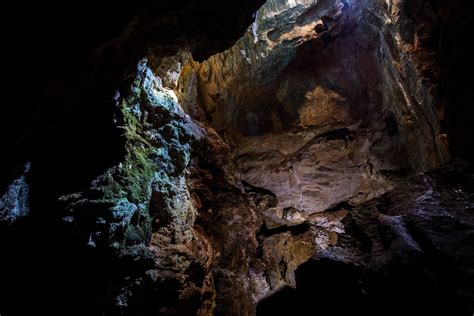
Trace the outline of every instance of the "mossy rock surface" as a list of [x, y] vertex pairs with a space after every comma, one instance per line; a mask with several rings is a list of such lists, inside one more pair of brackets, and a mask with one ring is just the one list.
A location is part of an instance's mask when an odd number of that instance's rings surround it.
[[[137, 74], [128, 94], [121, 102], [119, 108], [125, 148], [125, 155], [121, 163], [108, 169], [100, 176], [92, 182], [88, 190], [61, 198], [61, 202], [66, 205], [65, 209], [73, 215], [72, 224], [78, 225], [77, 230], [88, 231], [88, 244], [92, 246], [104, 245], [114, 248], [120, 248], [145, 242], [149, 239], [152, 227], [152, 217], [169, 217], [172, 222], [183, 217], [181, 213], [186, 211], [187, 191], [186, 184], [182, 179], [185, 169], [191, 158], [191, 143], [195, 138], [194, 131], [189, 129], [189, 120], [183, 112], [171, 90], [163, 87], [161, 79], [155, 76], [145, 60], [137, 66]], [[153, 193], [154, 199], [154, 215], [150, 217], [150, 203]], [[186, 225], [180, 221], [177, 225]]]

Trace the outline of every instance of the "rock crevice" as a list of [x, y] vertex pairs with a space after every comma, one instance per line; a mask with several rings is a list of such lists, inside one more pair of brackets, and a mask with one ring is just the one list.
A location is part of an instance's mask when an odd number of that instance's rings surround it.
[[[379, 313], [394, 305], [388, 313], [406, 314], [411, 311], [463, 315], [472, 313], [473, 283], [472, 163], [462, 159], [451, 161], [448, 145], [453, 127], [447, 128], [445, 114], [450, 111], [442, 74], [446, 71], [442, 20], [450, 18], [451, 5], [432, 1], [330, 0], [190, 1], [138, 4], [122, 18], [130, 24], [104, 42], [103, 34], [81, 51], [81, 80], [69, 74], [52, 84], [41, 99], [41, 117], [23, 144], [32, 148], [22, 152], [2, 184], [0, 203], [1, 251], [7, 254], [0, 282], [0, 297], [7, 298], [4, 309], [11, 314], [25, 314], [23, 299], [36, 303], [41, 311], [61, 301], [51, 312], [64, 313], [77, 306], [77, 314], [124, 315], [235, 315], [304, 314], [308, 309], [321, 314]], [[41, 292], [49, 277], [60, 275], [51, 283], [52, 294]], [[24, 246], [37, 238], [38, 247], [25, 254]], [[46, 258], [32, 273], [31, 258]], [[25, 282], [36, 284], [24, 295], [19, 285]], [[28, 155], [31, 159], [22, 172], [15, 172]]]

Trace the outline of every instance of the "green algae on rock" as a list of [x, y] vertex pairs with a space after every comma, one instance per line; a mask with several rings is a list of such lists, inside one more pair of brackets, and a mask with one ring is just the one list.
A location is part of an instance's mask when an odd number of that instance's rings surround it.
[[[68, 205], [66, 208], [70, 213], [67, 221], [81, 225], [84, 218], [91, 224], [93, 216], [104, 213], [96, 219], [101, 230], [89, 233], [88, 244], [93, 245], [111, 246], [118, 249], [128, 243], [146, 242], [150, 235], [152, 218], [167, 217], [161, 213], [168, 213], [168, 217], [181, 217], [186, 215], [175, 215], [188, 208], [178, 202], [184, 194], [186, 201], [186, 188], [181, 190], [185, 193], [178, 194], [184, 183], [182, 179], [184, 170], [190, 159], [190, 142], [195, 135], [199, 135], [199, 128], [188, 129], [185, 116], [171, 90], [163, 87], [160, 79], [153, 74], [145, 59], [138, 64], [136, 77], [130, 90], [130, 95], [121, 100], [119, 108], [122, 119], [121, 126], [125, 147], [125, 156], [120, 164], [110, 168], [102, 175], [93, 181], [89, 190], [60, 199]], [[154, 211], [150, 216], [150, 202], [153, 196]], [[103, 207], [102, 212], [91, 212]], [[158, 200], [160, 205], [156, 205]]]

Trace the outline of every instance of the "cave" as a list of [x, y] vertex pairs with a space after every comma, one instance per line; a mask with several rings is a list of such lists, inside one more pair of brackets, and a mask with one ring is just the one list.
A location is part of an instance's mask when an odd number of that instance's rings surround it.
[[4, 34], [5, 100], [0, 112], [3, 161], [0, 166], [0, 315], [239, 315], [474, 315], [474, 196], [472, 66], [468, 36], [473, 14], [472, 0], [225, 0], [139, 1], [110, 5], [87, 1], [64, 3], [13, 4]]

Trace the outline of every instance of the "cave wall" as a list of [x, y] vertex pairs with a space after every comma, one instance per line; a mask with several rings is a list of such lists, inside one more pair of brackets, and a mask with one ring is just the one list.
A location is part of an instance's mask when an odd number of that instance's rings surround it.
[[256, 21], [234, 47], [201, 63], [191, 61], [185, 68], [178, 93], [184, 108], [196, 118], [208, 122], [231, 144], [234, 161], [241, 173], [243, 180], [254, 186], [268, 189], [276, 194], [281, 208], [293, 208], [310, 213], [323, 211], [344, 202], [355, 204], [368, 200], [393, 188], [399, 178], [408, 173], [433, 169], [449, 159], [447, 132], [441, 130], [437, 110], [439, 106], [437, 95], [439, 88], [436, 45], [432, 43], [439, 20], [434, 3], [426, 2], [409, 5], [403, 2], [367, 1], [347, 2], [342, 1], [302, 2], [269, 1], [258, 12]]
[[[1, 314], [25, 314], [33, 304], [42, 311], [72, 314], [163, 313], [211, 313], [215, 308], [213, 252], [222, 246], [218, 238], [214, 249], [209, 244], [210, 234], [200, 233], [193, 227], [197, 208], [191, 201], [188, 169], [191, 159], [191, 147], [204, 148], [224, 156], [226, 146], [208, 136], [204, 128], [183, 113], [165, 82], [173, 76], [156, 77], [147, 64], [183, 50], [193, 53], [194, 58], [202, 59], [231, 46], [245, 31], [262, 1], [156, 2], [144, 1], [128, 6], [117, 6], [118, 12], [112, 13], [113, 8], [80, 3], [79, 17], [50, 14], [48, 6], [42, 18], [49, 21], [35, 31], [45, 37], [43, 42], [34, 36], [35, 44], [47, 45], [37, 55], [45, 63], [32, 69], [49, 74], [41, 78], [35, 89], [22, 89], [23, 97], [16, 100], [17, 107], [5, 112], [6, 122], [2, 126], [7, 161], [1, 168], [1, 249], [6, 255], [2, 261], [1, 288]], [[218, 299], [234, 304], [239, 301], [235, 296], [247, 297], [250, 292], [241, 286], [228, 286], [237, 279], [232, 276], [219, 279], [230, 292], [229, 297]], [[256, 309], [249, 299], [239, 306], [243, 311]], [[235, 247], [247, 247], [246, 236], [240, 236]], [[239, 191], [226, 180], [222, 186], [238, 195]], [[32, 239], [36, 246], [29, 251], [20, 250]], [[31, 257], [43, 258], [35, 261], [35, 270], [30, 269]], [[32, 18], [25, 32], [38, 21]], [[48, 32], [57, 28], [63, 26], [61, 32]], [[154, 61], [142, 60], [146, 55]], [[110, 24], [104, 23], [110, 14]], [[235, 262], [229, 269], [237, 269]], [[48, 290], [41, 289], [47, 282]], [[63, 30], [69, 30], [65, 39]], [[197, 12], [201, 19], [193, 18]]]
[[[47, 88], [31, 121], [20, 115], [21, 124], [10, 130], [16, 119], [1, 127], [14, 132], [6, 144], [9, 162], [2, 166], [0, 210], [0, 250], [7, 255], [2, 262], [0, 312], [24, 314], [31, 304], [43, 311], [73, 314], [254, 315], [279, 306], [275, 301], [289, 299], [284, 293], [301, 293], [293, 303], [298, 304], [316, 289], [304, 282], [320, 270], [339, 273], [350, 271], [346, 278], [376, 278], [397, 269], [418, 275], [439, 253], [456, 272], [447, 275], [441, 264], [427, 267], [443, 286], [452, 275], [458, 280], [472, 280], [469, 238], [474, 230], [468, 216], [470, 196], [460, 197], [472, 187], [471, 170], [463, 177], [455, 173], [461, 184], [443, 195], [444, 184], [436, 174], [406, 179], [416, 173], [433, 169], [449, 159], [448, 141], [462, 147], [469, 139], [455, 122], [464, 119], [451, 102], [465, 110], [464, 102], [454, 100], [451, 91], [462, 90], [453, 79], [440, 79], [452, 69], [446, 48], [460, 44], [449, 40], [454, 13], [460, 10], [457, 4], [441, 4], [435, 1], [296, 1], [270, 0], [258, 10], [263, 1], [196, 1], [176, 3], [141, 1], [113, 16], [113, 22], [101, 28], [109, 7], [93, 11], [85, 29], [76, 20], [51, 22], [78, 26], [82, 40], [50, 57], [52, 64], [63, 64], [38, 83], [38, 91]], [[447, 306], [473, 294], [469, 282], [450, 284]], [[15, 115], [33, 112], [28, 96]], [[329, 288], [316, 288], [323, 298], [333, 299]], [[347, 297], [362, 295], [357, 286], [347, 291]], [[379, 284], [370, 288], [372, 296], [385, 287]], [[49, 63], [33, 68], [46, 73]], [[459, 227], [463, 230], [462, 239], [454, 236]], [[421, 290], [431, 285], [422, 277]], [[453, 206], [445, 210], [436, 203]], [[61, 36], [52, 34], [51, 43]], [[89, 6], [83, 5], [86, 18]]]

